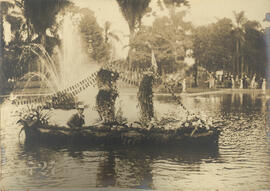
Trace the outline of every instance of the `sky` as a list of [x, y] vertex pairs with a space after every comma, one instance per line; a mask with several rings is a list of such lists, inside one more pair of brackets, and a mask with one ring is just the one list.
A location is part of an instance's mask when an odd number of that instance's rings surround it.
[[[251, 20], [256, 20], [260, 22], [263, 28], [270, 26], [270, 22], [263, 22], [266, 13], [270, 11], [270, 0], [189, 0], [190, 8], [182, 8], [187, 11], [186, 20], [192, 22], [196, 26], [209, 24], [217, 21], [217, 19], [227, 17], [233, 19], [233, 11], [239, 12], [244, 11], [247, 18]], [[105, 21], [109, 21], [112, 23], [111, 28], [117, 33], [121, 40], [121, 43], [116, 43], [117, 56], [121, 57], [125, 57], [127, 53], [127, 48], [123, 50], [123, 46], [127, 45], [128, 43], [129, 28], [127, 23], [123, 17], [119, 8], [117, 4], [116, 0], [73, 0], [78, 6], [83, 7], [87, 7], [95, 12], [95, 15], [100, 26], [104, 26]], [[151, 0], [150, 6], [153, 12], [156, 12], [158, 17], [161, 16], [167, 15], [166, 11], [161, 12], [157, 4], [157, 0]], [[151, 25], [156, 16], [151, 16], [149, 17], [144, 17], [142, 21], [146, 25]]]
[[270, 0], [190, 0], [190, 3], [191, 7], [189, 11], [189, 16], [191, 20], [194, 24], [199, 25], [207, 24], [213, 22], [215, 22], [217, 18], [221, 18], [226, 17], [233, 18], [233, 11], [239, 12], [241, 11], [245, 11], [245, 14], [249, 20], [256, 20], [260, 22], [264, 26], [267, 24], [262, 20], [265, 18], [265, 14], [270, 11]]
[[[200, 25], [208, 24], [214, 22], [219, 18], [228, 17], [233, 19], [233, 11], [239, 12], [244, 10], [246, 15], [250, 20], [255, 20], [259, 21], [263, 25], [267, 24], [263, 22], [266, 12], [270, 12], [270, 0], [189, 0], [190, 5], [190, 9], [184, 9], [188, 11], [187, 19], [191, 21], [195, 26]], [[110, 20], [116, 28], [121, 28], [122, 31], [128, 31], [128, 27], [126, 21], [125, 21], [115, 0], [72, 0], [81, 7], [87, 7], [94, 11], [99, 23], [103, 23], [107, 20]], [[150, 4], [151, 9], [159, 14], [158, 16], [166, 15], [166, 13], [161, 13], [157, 5], [157, 0], [152, 0]], [[149, 20], [154, 18], [147, 19], [143, 18], [147, 22], [144, 24], [148, 24]]]

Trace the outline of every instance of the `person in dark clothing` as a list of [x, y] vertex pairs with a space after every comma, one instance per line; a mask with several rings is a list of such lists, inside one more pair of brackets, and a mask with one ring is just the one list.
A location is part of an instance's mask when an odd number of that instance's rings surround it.
[[78, 113], [77, 111], [77, 113], [72, 115], [70, 119], [68, 120], [67, 125], [71, 128], [77, 130], [81, 128], [82, 128], [82, 127], [85, 123], [85, 118], [83, 114], [84, 110], [84, 105], [78, 105], [77, 108]]

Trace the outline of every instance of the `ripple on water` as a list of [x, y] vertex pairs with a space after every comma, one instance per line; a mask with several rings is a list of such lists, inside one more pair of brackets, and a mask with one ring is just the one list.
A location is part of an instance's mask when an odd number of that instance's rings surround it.
[[[36, 145], [27, 146], [18, 144], [18, 133], [20, 128], [16, 123], [16, 117], [7, 115], [12, 111], [12, 106], [8, 105], [1, 107], [2, 112], [6, 114], [5, 125], [1, 127], [1, 141], [5, 150], [5, 162], [2, 169], [2, 184], [11, 189], [33, 188], [104, 187], [111, 186], [124, 187], [149, 188], [163, 190], [258, 190], [265, 188], [270, 188], [270, 141], [269, 118], [265, 100], [262, 96], [252, 100], [253, 95], [245, 94], [229, 94], [211, 95], [183, 98], [185, 105], [189, 108], [203, 111], [216, 120], [224, 120], [226, 124], [222, 129], [219, 142], [219, 146], [216, 150], [206, 149], [195, 150], [188, 148], [117, 148], [113, 147], [109, 148], [71, 147], [43, 147]], [[137, 115], [136, 96], [121, 95], [126, 104], [122, 104], [126, 117], [133, 120]], [[155, 97], [155, 108], [160, 116], [170, 111], [175, 111], [176, 106], [171, 99]], [[64, 111], [57, 110], [55, 116], [57, 121], [57, 113], [61, 116], [60, 122], [65, 124], [65, 119], [75, 111]], [[86, 111], [86, 117], [91, 121], [96, 116], [95, 111]]]

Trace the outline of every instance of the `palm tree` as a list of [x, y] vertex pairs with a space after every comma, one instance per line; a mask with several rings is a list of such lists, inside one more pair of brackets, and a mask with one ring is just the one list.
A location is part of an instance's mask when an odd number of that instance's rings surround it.
[[[123, 16], [126, 20], [128, 24], [130, 32], [129, 41], [129, 43], [130, 45], [133, 40], [135, 35], [135, 29], [140, 27], [141, 25], [141, 20], [144, 15], [150, 11], [149, 6], [149, 4], [151, 0], [116, 0], [118, 4], [120, 9]], [[132, 51], [133, 50], [129, 49], [128, 58], [128, 62], [131, 63], [132, 63]]]
[[244, 70], [244, 57], [242, 48], [245, 41], [245, 33], [244, 26], [247, 21], [247, 19], [245, 16], [244, 11], [237, 13], [234, 10], [233, 14], [234, 13], [235, 22], [236, 24], [233, 29], [233, 33], [235, 38], [235, 50], [234, 67], [234, 71], [235, 71], [239, 74], [243, 74]]
[[131, 40], [133, 36], [134, 37], [135, 28], [138, 27], [140, 27], [142, 17], [148, 12], [148, 8], [150, 1], [151, 0], [135, 0], [137, 1], [131, 0], [117, 0], [117, 2], [124, 17], [128, 23], [128, 25], [130, 30], [130, 34]]
[[244, 45], [243, 48], [245, 59], [245, 72], [250, 74], [256, 72], [256, 73], [260, 71], [261, 64], [259, 63], [263, 63], [264, 54], [265, 50], [264, 49], [264, 45], [263, 32], [260, 31], [261, 26], [259, 22], [257, 21], [247, 21], [244, 25], [245, 34], [245, 38], [246, 40]]
[[5, 43], [4, 38], [4, 32], [3, 34], [4, 28], [4, 19], [5, 17], [8, 13], [9, 8], [13, 7], [14, 5], [14, 4], [7, 1], [4, 1], [0, 2], [0, 82], [1, 84], [0, 91], [1, 94], [3, 90], [4, 92], [4, 87], [6, 80], [6, 76], [4, 75], [3, 68], [3, 56]]
[[[169, 10], [169, 14], [172, 15], [174, 15], [177, 7], [185, 6], [189, 7], [189, 1], [187, 0], [163, 0], [163, 3], [165, 7]], [[161, 9], [163, 9], [162, 2], [161, 4], [160, 0], [159, 1], [158, 5], [159, 5]]]
[[70, 1], [68, 0], [22, 0], [22, 1], [24, 8], [24, 13], [25, 17], [33, 26], [34, 30], [38, 35], [39, 42], [45, 47], [46, 47], [46, 30], [55, 24], [56, 16], [59, 12], [69, 5], [71, 5]]

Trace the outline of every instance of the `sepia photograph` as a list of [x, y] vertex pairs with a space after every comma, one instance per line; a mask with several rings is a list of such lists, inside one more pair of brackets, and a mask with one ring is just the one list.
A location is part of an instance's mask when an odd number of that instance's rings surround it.
[[58, 0], [0, 0], [0, 191], [147, 191], [270, 191], [270, 17], [270, 0]]

